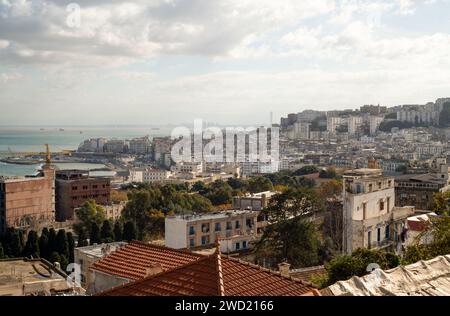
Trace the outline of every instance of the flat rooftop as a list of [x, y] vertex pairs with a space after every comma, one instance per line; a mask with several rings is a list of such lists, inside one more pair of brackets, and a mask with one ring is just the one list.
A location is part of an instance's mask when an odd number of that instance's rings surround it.
[[257, 211], [243, 210], [229, 210], [227, 211], [219, 212], [215, 213], [197, 214], [179, 215], [166, 217], [170, 219], [182, 220], [190, 222], [201, 220], [221, 219], [225, 218], [235, 216], [246, 214], [255, 214], [256, 212]]
[[102, 258], [110, 253], [128, 244], [125, 242], [113, 242], [115, 243], [102, 244], [94, 245], [83, 247], [76, 248], [76, 250], [88, 256], [94, 257], [97, 258]]

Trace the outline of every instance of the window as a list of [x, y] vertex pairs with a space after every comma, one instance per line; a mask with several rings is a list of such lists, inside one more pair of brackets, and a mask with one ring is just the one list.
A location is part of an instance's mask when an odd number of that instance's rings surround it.
[[192, 237], [189, 241], [189, 246], [191, 247], [195, 247], [195, 239], [193, 238]]
[[209, 244], [209, 236], [202, 236], [201, 239], [202, 245], [205, 245]]
[[227, 230], [231, 230], [232, 228], [232, 222], [227, 222], [226, 224], [226, 228]]
[[240, 244], [238, 241], [235, 245], [235, 249], [238, 250], [240, 250]]
[[195, 234], [195, 230], [194, 226], [190, 226], [189, 229], [189, 235], [194, 235]]
[[235, 228], [238, 229], [240, 228], [240, 222], [241, 221], [237, 220], [235, 222]]
[[368, 249], [372, 248], [371, 247], [371, 231], [369, 231], [367, 232], [368, 244]]
[[83, 190], [87, 190], [88, 188], [88, 186], [83, 186], [82, 188]]
[[390, 208], [390, 197], [387, 197], [387, 211], [389, 214]]
[[368, 214], [366, 214], [367, 208], [367, 202], [364, 202], [362, 206], [363, 208], [363, 219], [366, 219], [366, 215]]
[[217, 231], [221, 231], [221, 223], [215, 223], [215, 229], [216, 233]]
[[243, 249], [246, 249], [247, 247], [247, 241], [243, 241], [242, 246]]
[[382, 182], [378, 182], [378, 189], [381, 189], [382, 185]]
[[246, 225], [248, 228], [252, 228], [253, 226], [253, 220], [251, 219], [246, 219]]
[[379, 202], [379, 207], [380, 211], [383, 211], [384, 209], [384, 202], [381, 198]]
[[388, 182], [388, 187], [392, 187], [391, 186], [392, 181], [390, 179]]
[[73, 186], [72, 189], [74, 191], [78, 189], [77, 186]]
[[92, 189], [97, 189], [99, 187], [96, 185], [91, 186], [94, 188]]
[[381, 240], [381, 228], [377, 228], [377, 242], [379, 243]]
[[390, 225], [386, 225], [385, 230], [385, 239], [389, 239], [390, 237]]
[[201, 229], [203, 233], [208, 233], [210, 231], [210, 227], [209, 223], [204, 223], [206, 224], [202, 224]]
[[369, 184], [369, 192], [372, 192], [372, 184]]

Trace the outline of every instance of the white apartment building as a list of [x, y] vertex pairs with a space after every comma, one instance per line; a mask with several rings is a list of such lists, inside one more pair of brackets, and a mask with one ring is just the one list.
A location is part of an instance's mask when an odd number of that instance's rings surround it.
[[259, 238], [258, 231], [258, 227], [264, 223], [258, 221], [259, 212], [243, 210], [232, 210], [229, 211], [205, 214], [182, 215], [165, 217], [165, 245], [170, 248], [181, 249], [213, 246], [216, 242], [216, 238], [219, 237], [221, 241], [221, 252], [228, 253], [251, 248], [254, 242]]
[[197, 175], [203, 172], [203, 162], [180, 162], [175, 165], [176, 166], [172, 166], [172, 172], [176, 173], [189, 174]]
[[381, 123], [384, 119], [382, 116], [375, 116], [371, 115], [369, 118], [369, 123], [370, 135], [373, 136], [375, 135]]
[[345, 119], [341, 117], [333, 116], [328, 116], [327, 119], [327, 131], [331, 133], [335, 133], [337, 127], [345, 123]]
[[362, 117], [358, 116], [351, 116], [347, 118], [348, 129], [348, 133], [351, 135], [354, 135], [362, 125], [363, 121]]
[[383, 176], [381, 169], [357, 169], [344, 174], [343, 189], [343, 252], [349, 254], [359, 248], [387, 248], [398, 249], [400, 242], [400, 236], [405, 228], [407, 217], [414, 215], [414, 207], [407, 206], [403, 207], [395, 207], [395, 189], [393, 177]]
[[143, 181], [152, 183], [153, 182], [162, 182], [166, 180], [170, 177], [170, 172], [166, 170], [149, 168], [150, 169], [145, 169], [143, 172]]

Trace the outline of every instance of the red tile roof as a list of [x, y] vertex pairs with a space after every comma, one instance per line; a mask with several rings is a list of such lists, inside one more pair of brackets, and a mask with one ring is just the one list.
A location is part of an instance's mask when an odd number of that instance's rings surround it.
[[123, 285], [98, 294], [100, 296], [299, 296], [306, 295], [315, 296], [321, 294], [310, 284], [302, 281], [284, 277], [278, 273], [264, 268], [235, 259], [214, 254], [169, 271], [160, 273], [141, 280]]
[[154, 245], [137, 241], [132, 242], [98, 261], [94, 263], [91, 269], [114, 275], [132, 280], [138, 280], [146, 277], [148, 268], [160, 266], [163, 271], [168, 271], [178, 267], [203, 258], [203, 256], [182, 250], [177, 250], [161, 246]]

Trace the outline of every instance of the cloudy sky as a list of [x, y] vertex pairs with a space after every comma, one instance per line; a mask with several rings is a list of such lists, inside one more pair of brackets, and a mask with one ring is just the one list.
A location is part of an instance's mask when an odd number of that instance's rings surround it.
[[67, 6], [73, 1], [57, 0], [0, 0], [0, 125], [125, 124], [158, 124], [191, 122], [195, 118], [226, 124], [252, 124], [268, 122], [272, 111], [276, 120], [282, 115], [307, 109], [334, 109], [355, 108], [365, 104], [393, 105], [434, 101], [437, 97], [450, 97], [450, 0], [279, 0], [139, 0], [135, 1], [97, 0], [77, 0], [75, 6]]

